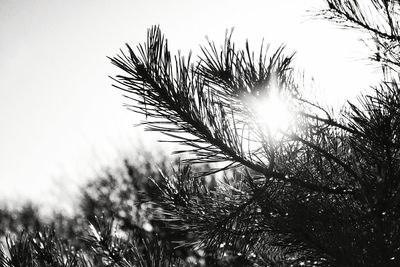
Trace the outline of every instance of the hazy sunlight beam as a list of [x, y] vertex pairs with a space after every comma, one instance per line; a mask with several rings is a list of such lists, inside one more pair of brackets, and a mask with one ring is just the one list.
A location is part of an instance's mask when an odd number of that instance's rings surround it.
[[276, 88], [272, 88], [272, 90], [265, 96], [259, 98], [254, 101], [253, 105], [253, 109], [255, 113], [256, 118], [259, 125], [267, 130], [271, 135], [275, 135], [281, 131], [287, 131], [294, 124], [294, 120], [292, 112], [290, 110], [288, 100], [284, 94], [280, 94]]

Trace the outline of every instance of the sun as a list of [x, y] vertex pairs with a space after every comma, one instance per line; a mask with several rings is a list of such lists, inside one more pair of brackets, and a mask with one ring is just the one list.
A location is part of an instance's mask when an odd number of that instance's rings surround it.
[[294, 125], [294, 121], [293, 114], [289, 108], [289, 104], [288, 97], [281, 93], [279, 91], [277, 88], [271, 88], [267, 95], [261, 96], [254, 100], [253, 107], [253, 111], [256, 118], [257, 123], [268, 132], [273, 135], [283, 131], [287, 131], [290, 127]]

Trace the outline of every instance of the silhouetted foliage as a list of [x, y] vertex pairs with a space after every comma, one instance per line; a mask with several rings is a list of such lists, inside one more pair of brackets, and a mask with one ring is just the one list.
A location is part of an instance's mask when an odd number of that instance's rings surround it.
[[[398, 266], [400, 254], [399, 211], [399, 148], [400, 92], [398, 84], [399, 32], [398, 13], [400, 6], [398, 1], [327, 1], [328, 8], [322, 15], [350, 27], [357, 27], [369, 32], [382, 53], [379, 57], [384, 71], [382, 84], [367, 95], [360, 97], [359, 103], [350, 103], [338, 117], [305, 97], [291, 67], [292, 55], [285, 56], [281, 47], [269, 54], [264, 48], [255, 56], [247, 44], [244, 50], [236, 48], [229, 35], [220, 50], [211, 41], [195, 63], [191, 58], [171, 57], [166, 40], [157, 26], [149, 30], [147, 42], [134, 50], [127, 44], [127, 51], [111, 59], [114, 64], [126, 73], [115, 77], [116, 87], [126, 92], [132, 104], [128, 108], [147, 117], [145, 124], [148, 130], [161, 132], [184, 146], [193, 157], [186, 160], [186, 164], [217, 162], [225, 165], [221, 170], [232, 169], [232, 174], [213, 191], [207, 190], [199, 180], [199, 175], [185, 168], [171, 177], [167, 177], [162, 189], [164, 199], [159, 204], [171, 227], [184, 228], [200, 238], [193, 243], [184, 242], [189, 246], [207, 248], [221, 256], [227, 246], [235, 252], [262, 264], [341, 266]], [[266, 98], [276, 88], [285, 99], [297, 123], [275, 134], [266, 128], [255, 108], [258, 99]]]
[[37, 207], [31, 203], [26, 203], [26, 204], [16, 209], [11, 209], [5, 206], [0, 211], [0, 237], [4, 237], [8, 234], [18, 235], [20, 233], [24, 231], [33, 232], [38, 231], [43, 223]]
[[[142, 159], [136, 158], [131, 160], [125, 159], [120, 167], [106, 168], [103, 173], [83, 186], [79, 208], [72, 218], [58, 212], [47, 218], [41, 217], [36, 206], [28, 204], [19, 209], [2, 209], [0, 220], [3, 224], [3, 231], [0, 236], [7, 237], [6, 244], [11, 253], [10, 257], [2, 257], [8, 262], [22, 261], [26, 260], [22, 255], [29, 254], [29, 261], [56, 266], [58, 258], [48, 259], [48, 255], [52, 253], [59, 256], [68, 256], [69, 250], [73, 250], [79, 258], [79, 262], [71, 260], [68, 266], [86, 266], [85, 264], [96, 266], [108, 266], [107, 253], [111, 255], [116, 246], [124, 250], [123, 255], [114, 255], [114, 262], [118, 257], [125, 258], [131, 262], [140, 263], [144, 266], [180, 266], [195, 265], [202, 261], [207, 264], [213, 261], [215, 266], [221, 266], [220, 261], [214, 258], [203, 251], [199, 252], [185, 247], [176, 248], [176, 240], [182, 241], [192, 239], [185, 230], [168, 228], [161, 218], [153, 219], [156, 212], [150, 207], [156, 205], [152, 200], [158, 199], [161, 193], [159, 187], [163, 182], [161, 175], [176, 166], [176, 161], [169, 163], [166, 158], [156, 161], [150, 157]], [[47, 237], [49, 247], [43, 252], [44, 247], [38, 243], [38, 238]], [[22, 259], [13, 259], [20, 256]]]
[[[0, 263], [4, 266], [236, 266], [400, 266], [400, 108], [399, 65], [400, 49], [399, 2], [382, 0], [326, 0], [327, 8], [319, 14], [346, 27], [360, 29], [370, 34], [371, 38], [365, 41], [377, 46], [370, 59], [381, 63], [383, 72], [381, 84], [359, 98], [358, 103], [348, 103], [340, 114], [336, 115], [307, 98], [292, 66], [293, 54], [286, 56], [283, 45], [274, 51], [262, 47], [255, 56], [247, 42], [244, 49], [237, 48], [229, 34], [220, 50], [212, 41], [202, 48], [202, 55], [194, 62], [190, 57], [172, 56], [159, 27], [152, 27], [148, 32], [147, 42], [133, 50], [128, 44], [126, 50], [110, 60], [125, 73], [114, 78], [116, 87], [126, 92], [130, 109], [146, 116], [145, 129], [164, 133], [169, 141], [181, 144], [183, 149], [176, 153], [190, 153], [190, 157], [177, 164], [172, 172], [154, 170], [150, 164], [140, 169], [126, 161], [119, 174], [109, 172], [89, 186], [85, 193], [81, 207], [84, 215], [92, 221], [82, 239], [85, 244], [78, 250], [49, 230], [8, 240], [8, 249], [0, 253]], [[256, 106], [269, 104], [260, 102], [274, 92], [284, 99], [295, 121], [293, 125], [273, 131], [266, 126]], [[211, 186], [206, 181], [209, 174], [217, 174], [219, 179]], [[149, 175], [152, 180], [142, 180]]]

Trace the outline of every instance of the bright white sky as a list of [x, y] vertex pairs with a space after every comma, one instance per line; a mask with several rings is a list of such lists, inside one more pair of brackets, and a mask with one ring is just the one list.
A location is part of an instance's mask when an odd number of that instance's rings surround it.
[[147, 28], [155, 24], [159, 24], [169, 40], [172, 49], [181, 49], [184, 53], [190, 50], [198, 51], [199, 44], [206, 44], [205, 35], [222, 45], [226, 29], [235, 27], [234, 38], [241, 45], [247, 37], [258, 48], [262, 38], [274, 45], [286, 43], [289, 51], [297, 51], [297, 64], [303, 67], [309, 77], [313, 76], [320, 87], [319, 94], [325, 97], [325, 101], [336, 105], [347, 98], [352, 98], [377, 80], [378, 69], [368, 64], [368, 51], [358, 39], [362, 36], [357, 32], [340, 29], [329, 22], [316, 19], [307, 10], [318, 10], [322, 5], [322, 0], [218, 0], [169, 0], [130, 0], [56, 1], [52, 0], [24, 1], [0, 0], [0, 195], [8, 199], [33, 199], [40, 202], [66, 203], [72, 198], [77, 183], [81, 183], [102, 165], [111, 165], [124, 155], [135, 154], [135, 147], [144, 143], [152, 143], [155, 139], [143, 138], [142, 128], [135, 130], [131, 124], [138, 123], [138, 118], [122, 108], [123, 99], [120, 92], [111, 87], [111, 80], [107, 77], [117, 72], [106, 57], [115, 55], [126, 42], [132, 45], [145, 40]]

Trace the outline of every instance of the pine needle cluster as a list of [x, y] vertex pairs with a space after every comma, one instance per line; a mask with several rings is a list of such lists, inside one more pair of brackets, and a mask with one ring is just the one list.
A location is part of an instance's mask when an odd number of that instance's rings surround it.
[[[124, 91], [131, 110], [145, 116], [143, 124], [147, 130], [164, 133], [166, 141], [179, 143], [183, 148], [175, 153], [189, 153], [173, 174], [160, 173], [153, 181], [158, 193], [144, 199], [152, 210], [150, 225], [162, 230], [153, 235], [138, 234], [119, 236], [113, 223], [107, 218], [91, 224], [86, 240], [93, 253], [79, 252], [53, 237], [51, 231], [36, 235], [21, 236], [17, 241], [8, 240], [8, 249], [0, 254], [0, 264], [6, 266], [212, 266], [206, 257], [217, 259], [234, 259], [225, 265], [248, 266], [400, 266], [400, 90], [399, 79], [400, 39], [400, 2], [388, 0], [326, 0], [327, 7], [319, 14], [347, 28], [358, 29], [368, 34], [367, 42], [376, 46], [370, 59], [382, 65], [382, 82], [360, 97], [358, 103], [348, 103], [340, 114], [336, 115], [308, 97], [293, 65], [294, 55], [281, 46], [273, 51], [267, 44], [254, 53], [247, 42], [243, 49], [237, 47], [229, 33], [220, 49], [211, 41], [201, 49], [202, 53], [198, 58], [173, 56], [169, 50], [167, 40], [157, 25], [149, 29], [146, 43], [133, 48], [129, 45], [110, 61], [124, 73], [113, 78], [116, 87]], [[294, 122], [291, 126], [273, 131], [266, 126], [254, 104], [270, 95], [275, 90], [285, 100]], [[182, 248], [191, 252], [192, 262], [176, 256], [175, 252]], [[218, 181], [211, 186], [207, 181], [209, 175], [216, 175]], [[172, 233], [172, 239], [158, 233]]]
[[[272, 52], [262, 48], [255, 55], [246, 43], [245, 49], [237, 49], [229, 34], [220, 50], [211, 42], [202, 49], [202, 54], [194, 62], [191, 57], [171, 56], [167, 42], [158, 26], [149, 29], [147, 42], [133, 49], [127, 44], [127, 53], [122, 52], [110, 61], [126, 73], [115, 77], [116, 87], [127, 92], [126, 97], [131, 100], [129, 108], [146, 116], [144, 124], [148, 130], [162, 132], [172, 141], [180, 143], [184, 149], [177, 152], [189, 152], [193, 157], [185, 160], [184, 164], [218, 163], [218, 167], [208, 172], [228, 171], [230, 175], [213, 190], [208, 190], [198, 177], [205, 174], [192, 173], [185, 167], [173, 177], [166, 178], [168, 187], [162, 188], [164, 200], [159, 203], [172, 226], [187, 229], [199, 238], [185, 245], [203, 247], [223, 254], [226, 248], [237, 255], [253, 257], [261, 264], [273, 264], [319, 266], [397, 266], [400, 256], [399, 221], [400, 171], [399, 152], [399, 98], [398, 69], [399, 25], [397, 21], [400, 4], [396, 1], [357, 1], [327, 1], [328, 7], [322, 15], [346, 26], [360, 28], [369, 33], [379, 49], [379, 60], [384, 71], [382, 83], [366, 95], [361, 96], [358, 103], [350, 103], [338, 117], [316, 103], [308, 100], [294, 74], [292, 53], [286, 56], [282, 47]], [[275, 87], [289, 102], [289, 106], [295, 117], [296, 125], [273, 134], [261, 124], [251, 100], [268, 94]]]

